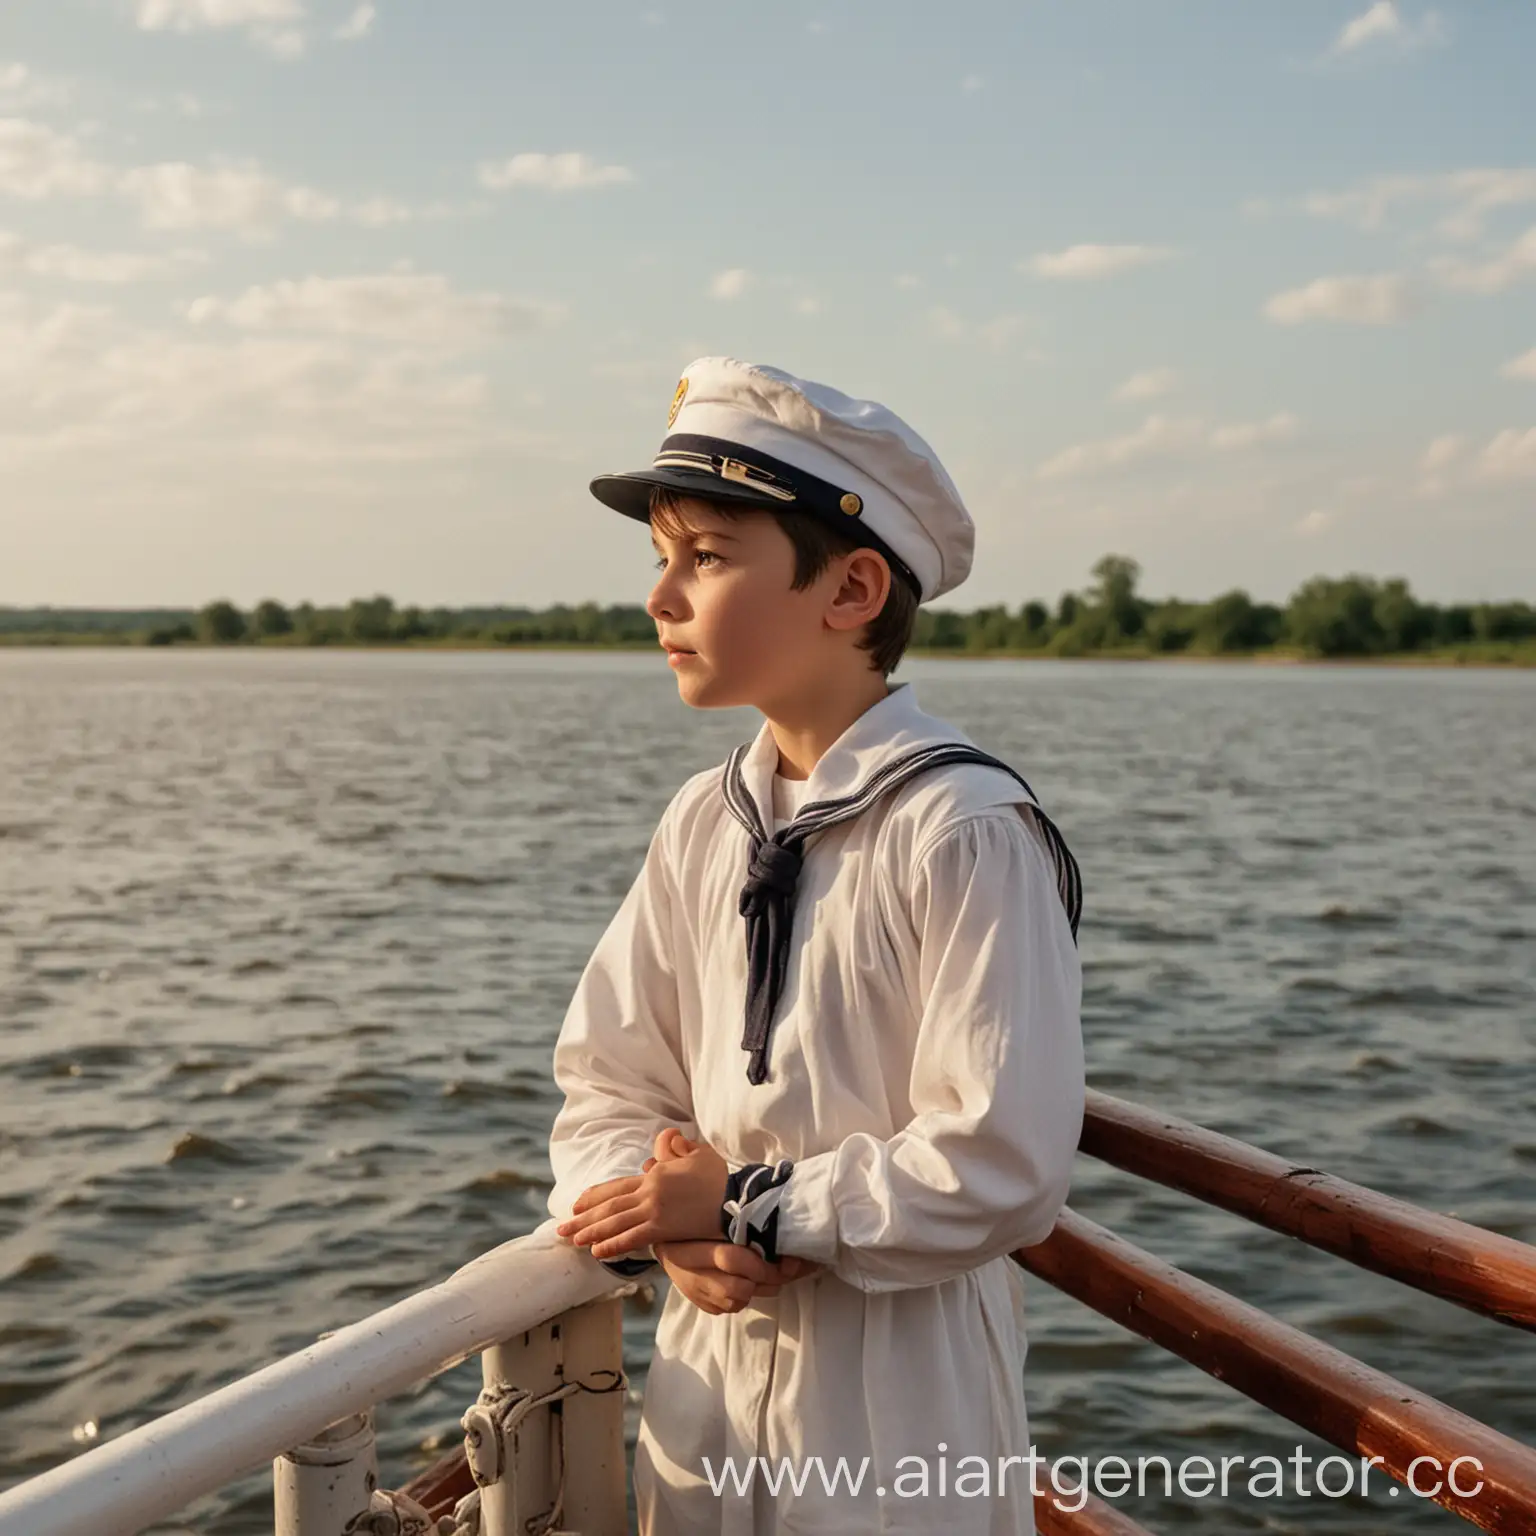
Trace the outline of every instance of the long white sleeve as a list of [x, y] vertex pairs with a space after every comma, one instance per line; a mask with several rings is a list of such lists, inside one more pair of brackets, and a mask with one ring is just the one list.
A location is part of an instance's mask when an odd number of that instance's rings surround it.
[[1081, 970], [1048, 856], [1019, 812], [1010, 808], [967, 818], [942, 833], [917, 859], [911, 907], [919, 941], [921, 1012], [911, 1075], [911, 1122], [888, 1140], [859, 1132], [832, 1150], [797, 1160], [779, 1207], [778, 1250], [827, 1264], [844, 1280], [868, 1292], [936, 1284], [1047, 1235], [1066, 1199], [1084, 1108], [1084, 1064], [1080, 1024]]
[[675, 1125], [691, 1136], [696, 1134], [689, 1081], [682, 1058], [673, 936], [673, 903], [660, 826], [652, 839], [643, 866], [586, 965], [562, 1025], [553, 1058], [554, 1079], [566, 1098], [550, 1132], [550, 1157], [556, 1182], [547, 1202], [551, 1216], [564, 1220], [582, 1190], [607, 1180], [639, 1173], [660, 1129]]

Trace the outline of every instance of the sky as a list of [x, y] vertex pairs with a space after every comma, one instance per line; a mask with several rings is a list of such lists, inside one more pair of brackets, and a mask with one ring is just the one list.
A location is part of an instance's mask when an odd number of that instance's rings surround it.
[[382, 591], [404, 604], [642, 602], [655, 573], [646, 531], [590, 498], [590, 477], [650, 462], [683, 366], [712, 353], [769, 363], [891, 406], [935, 447], [978, 524], [975, 572], [942, 605], [1015, 604], [1083, 587], [1104, 552], [1135, 557], [1148, 595], [1206, 598], [1235, 586], [1278, 601], [1313, 574], [1402, 576], [1434, 600], [1536, 599], [1536, 4], [1475, 0], [1437, 10], [1406, 0], [776, 0], [604, 0], [538, 5], [492, 0], [6, 0], [0, 11], [0, 604], [122, 606], [346, 600]]

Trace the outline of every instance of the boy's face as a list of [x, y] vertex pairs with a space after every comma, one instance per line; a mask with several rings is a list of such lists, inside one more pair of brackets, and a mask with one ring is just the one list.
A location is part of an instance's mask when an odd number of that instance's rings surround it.
[[836, 559], [806, 588], [794, 591], [795, 549], [771, 514], [723, 517], [703, 503], [689, 500], [680, 504], [675, 521], [682, 534], [676, 537], [651, 524], [660, 574], [647, 603], [685, 703], [700, 708], [752, 705], [772, 715], [776, 705], [804, 695], [832, 659], [827, 642], [836, 637], [824, 622], [843, 582], [843, 561]]

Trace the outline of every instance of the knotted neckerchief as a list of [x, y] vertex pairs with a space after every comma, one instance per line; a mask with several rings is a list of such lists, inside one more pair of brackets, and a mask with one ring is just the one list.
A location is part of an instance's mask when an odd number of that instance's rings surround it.
[[740, 745], [729, 758], [721, 780], [726, 807], [748, 832], [750, 843], [749, 873], [740, 894], [739, 908], [746, 921], [748, 980], [742, 1048], [749, 1053], [748, 1080], [755, 1085], [767, 1080], [768, 1032], [782, 994], [788, 963], [795, 893], [806, 841], [815, 834], [857, 816], [915, 776], [943, 766], [972, 763], [1002, 770], [1019, 783], [1030, 797], [1030, 809], [1040, 825], [1056, 871], [1058, 889], [1075, 943], [1083, 898], [1079, 867], [1058, 830], [1041, 810], [1028, 783], [1011, 767], [977, 748], [958, 742], [943, 742], [916, 748], [882, 765], [849, 796], [807, 804], [786, 827], [769, 837], [740, 767], [752, 744]]

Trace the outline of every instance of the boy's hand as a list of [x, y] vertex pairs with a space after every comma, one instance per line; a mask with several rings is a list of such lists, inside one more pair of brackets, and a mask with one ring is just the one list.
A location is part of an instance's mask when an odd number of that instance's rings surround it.
[[[760, 1296], [776, 1296], [781, 1285], [814, 1274], [822, 1268], [819, 1263], [790, 1255], [782, 1255], [777, 1264], [770, 1264], [749, 1248], [729, 1243], [700, 1244], [672, 1243], [654, 1249], [670, 1276], [673, 1272], [663, 1253], [663, 1248], [674, 1254], [683, 1248], [697, 1251], [708, 1247], [710, 1267], [729, 1275], [758, 1275], [749, 1300]], [[643, 1165], [642, 1172], [648, 1171], [659, 1161], [669, 1161], [684, 1156], [698, 1145], [682, 1135], [680, 1131], [668, 1128], [657, 1136], [654, 1156]], [[673, 1275], [674, 1283], [700, 1305], [688, 1280], [699, 1272], [688, 1264], [683, 1282]]]
[[721, 1240], [668, 1242], [655, 1245], [653, 1250], [671, 1280], [697, 1307], [712, 1315], [737, 1312], [756, 1298], [777, 1296], [781, 1286], [821, 1268], [817, 1263], [787, 1256], [773, 1265], [749, 1248]]
[[596, 1259], [611, 1259], [660, 1242], [718, 1238], [728, 1170], [725, 1160], [708, 1145], [688, 1141], [675, 1131], [663, 1131], [657, 1140], [657, 1150], [668, 1154], [665, 1160], [650, 1159], [644, 1174], [607, 1182], [583, 1192], [574, 1204], [572, 1217], [557, 1227], [559, 1234], [579, 1246], [588, 1246]]
[[745, 1247], [724, 1241], [669, 1241], [653, 1245], [657, 1257], [673, 1284], [702, 1310], [712, 1315], [738, 1312], [759, 1295], [776, 1295], [778, 1288], [776, 1268]]

